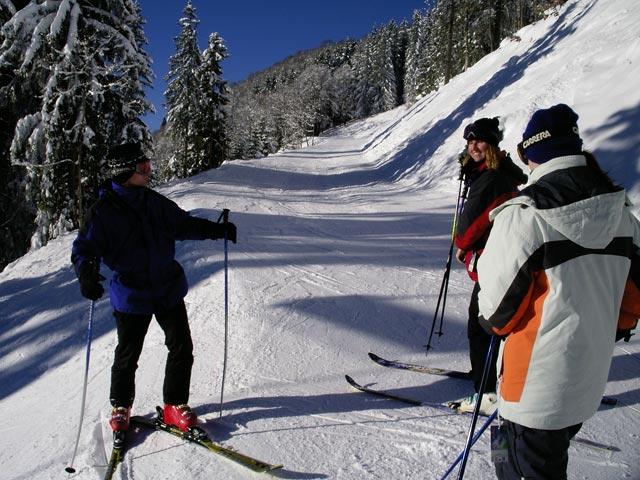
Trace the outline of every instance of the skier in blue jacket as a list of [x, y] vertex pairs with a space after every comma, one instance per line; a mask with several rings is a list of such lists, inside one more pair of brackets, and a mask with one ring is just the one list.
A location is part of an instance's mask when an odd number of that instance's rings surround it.
[[128, 430], [131, 408], [135, 394], [135, 373], [147, 331], [153, 315], [164, 332], [168, 352], [163, 389], [164, 421], [186, 431], [197, 424], [197, 417], [188, 405], [191, 370], [193, 362], [193, 347], [184, 300], [188, 287], [183, 268], [175, 259], [175, 240], [227, 239], [236, 243], [236, 226], [231, 223], [217, 223], [192, 216], [172, 201], [147, 187], [151, 171], [151, 163], [139, 144], [127, 143], [112, 148], [109, 153], [109, 163], [113, 177], [102, 186], [98, 201], [91, 207], [73, 244], [71, 258], [77, 273], [82, 295], [91, 300], [98, 300], [104, 292], [100, 267], [101, 261], [113, 271], [110, 287], [110, 298], [116, 323], [118, 339], [111, 375], [110, 401], [113, 407], [110, 424], [114, 431]]

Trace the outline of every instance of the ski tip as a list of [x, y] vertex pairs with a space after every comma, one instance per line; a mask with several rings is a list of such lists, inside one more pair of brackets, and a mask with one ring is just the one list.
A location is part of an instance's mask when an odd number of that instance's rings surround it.
[[375, 353], [369, 352], [368, 355], [371, 360], [382, 365], [387, 361]]
[[76, 469], [70, 466], [65, 468], [65, 472], [66, 472], [71, 474], [76, 473]]
[[345, 378], [348, 383], [354, 387], [359, 386], [355, 380], [351, 377], [349, 375], [345, 375]]

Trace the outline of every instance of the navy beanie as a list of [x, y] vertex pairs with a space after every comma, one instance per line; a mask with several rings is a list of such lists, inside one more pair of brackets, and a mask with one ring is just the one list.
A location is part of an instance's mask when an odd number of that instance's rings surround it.
[[462, 137], [467, 141], [474, 140], [483, 141], [497, 147], [500, 142], [503, 138], [503, 135], [499, 128], [499, 119], [496, 117], [492, 118], [481, 118], [466, 126]]
[[520, 151], [524, 154], [527, 159], [539, 164], [558, 157], [581, 154], [583, 141], [580, 137], [577, 122], [578, 116], [567, 104], [559, 104], [546, 109], [541, 109], [534, 113], [523, 134], [523, 139], [519, 147]]

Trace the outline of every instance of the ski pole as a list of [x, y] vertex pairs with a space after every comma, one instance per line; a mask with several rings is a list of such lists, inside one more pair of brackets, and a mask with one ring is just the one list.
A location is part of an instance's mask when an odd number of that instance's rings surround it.
[[[473, 446], [484, 432], [497, 416], [498, 413], [496, 409], [475, 434], [470, 445]], [[449, 467], [440, 480], [446, 479], [456, 466], [462, 459], [464, 454], [464, 449]]]
[[[440, 313], [440, 319], [438, 336], [442, 336], [442, 328], [446, 303], [446, 298], [448, 291], [448, 286], [453, 254], [453, 250], [455, 243], [455, 237], [457, 226], [458, 216], [463, 206], [467, 191], [467, 187], [462, 191], [463, 179], [462, 174], [459, 179], [459, 187], [452, 229], [451, 240], [445, 267], [445, 272], [443, 276], [435, 311], [426, 348], [427, 352], [432, 348], [431, 344], [439, 311]], [[442, 310], [439, 309], [442, 302]]]
[[77, 452], [80, 438], [84, 415], [88, 380], [89, 367], [92, 333], [94, 306], [94, 302], [92, 299], [90, 303], [88, 328], [87, 335], [85, 368], [81, 404], [80, 415], [76, 440], [71, 460], [68, 467], [64, 470], [69, 473], [75, 473], [75, 469], [73, 466]]
[[[445, 290], [449, 290], [445, 286], [448, 285], [449, 275], [451, 266], [453, 246], [454, 246], [454, 239], [452, 238], [446, 263], [445, 270], [442, 281], [437, 302], [428, 340], [426, 347], [427, 353], [432, 348], [431, 344], [439, 311], [440, 311], [440, 305], [443, 299], [443, 294]], [[443, 302], [442, 317], [444, 314], [444, 304]], [[442, 320], [440, 324], [442, 327]], [[440, 335], [441, 333], [441, 326], [440, 328]]]
[[468, 187], [466, 184], [461, 196], [459, 193], [452, 230], [452, 238], [448, 258], [448, 262], [447, 279], [444, 290], [444, 294], [440, 319], [439, 326], [438, 336], [442, 336], [443, 332], [442, 331], [446, 303], [448, 291], [449, 279], [453, 254], [453, 250], [455, 243], [455, 238], [457, 230], [457, 222], [466, 198]]
[[225, 226], [224, 241], [224, 333], [224, 346], [223, 369], [221, 385], [220, 403], [219, 418], [222, 418], [223, 412], [224, 388], [225, 384], [228, 354], [228, 274], [228, 234], [227, 229], [229, 210], [224, 208], [218, 220], [218, 223], [222, 219]]
[[470, 451], [473, 441], [473, 437], [475, 428], [479, 414], [480, 407], [482, 402], [482, 398], [489, 374], [492, 355], [496, 342], [496, 335], [492, 335], [487, 355], [485, 361], [483, 373], [473, 414], [466, 443], [464, 450], [458, 475], [458, 480], [462, 480]]

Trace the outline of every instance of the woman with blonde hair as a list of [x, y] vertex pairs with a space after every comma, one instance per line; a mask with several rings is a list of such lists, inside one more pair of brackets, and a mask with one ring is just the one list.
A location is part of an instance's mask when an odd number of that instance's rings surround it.
[[[474, 383], [475, 394], [463, 399], [450, 403], [450, 407], [465, 411], [473, 411], [475, 406], [491, 338], [478, 324], [478, 304], [477, 261], [486, 243], [492, 224], [488, 217], [490, 211], [518, 194], [517, 186], [526, 183], [527, 177], [521, 169], [515, 165], [507, 153], [499, 149], [499, 144], [503, 137], [498, 118], [481, 118], [468, 125], [465, 129], [463, 136], [467, 143], [467, 151], [462, 163], [461, 171], [468, 191], [468, 195], [458, 221], [455, 242], [457, 248], [456, 259], [461, 263], [465, 264], [470, 278], [475, 282], [468, 309], [468, 334], [471, 369], [470, 374]], [[481, 406], [481, 413], [491, 414], [496, 407], [496, 356], [499, 349], [495, 348]]]

